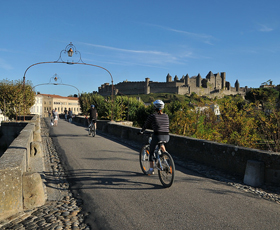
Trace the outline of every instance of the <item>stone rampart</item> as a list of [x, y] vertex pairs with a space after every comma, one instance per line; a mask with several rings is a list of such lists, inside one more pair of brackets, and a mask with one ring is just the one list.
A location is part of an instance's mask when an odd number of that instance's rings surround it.
[[[166, 144], [168, 151], [173, 155], [178, 157], [183, 160], [191, 159], [204, 164], [210, 165], [218, 169], [220, 169], [226, 172], [244, 177], [248, 162], [254, 161], [262, 163], [264, 166], [259, 176], [263, 179], [263, 183], [276, 185], [280, 185], [280, 153], [271, 152], [248, 148], [241, 147], [232, 145], [222, 144], [210, 141], [203, 140], [177, 135], [171, 134], [169, 143]], [[121, 125], [117, 122], [101, 121], [97, 121], [97, 129], [121, 139], [126, 142], [134, 142], [139, 144], [143, 144], [147, 143], [147, 137], [142, 135], [137, 135], [140, 129], [138, 128], [130, 127], [126, 125]], [[82, 122], [81, 117], [79, 121]]]
[[[19, 133], [18, 135], [12, 142], [0, 159], [0, 219], [21, 211], [25, 208], [33, 208], [44, 204], [45, 200], [44, 198], [43, 183], [39, 174], [32, 170], [30, 163], [31, 157], [39, 157], [39, 153], [41, 153], [40, 144], [41, 140], [40, 131], [40, 120], [38, 115], [35, 115], [32, 119], [25, 123], [18, 123], [18, 125], [24, 127]], [[13, 123], [10, 124], [11, 130], [8, 129], [9, 123], [3, 124], [11, 134], [19, 131], [14, 127], [17, 126]], [[40, 187], [42, 192], [38, 193], [38, 187]], [[37, 189], [35, 193], [33, 187]]]

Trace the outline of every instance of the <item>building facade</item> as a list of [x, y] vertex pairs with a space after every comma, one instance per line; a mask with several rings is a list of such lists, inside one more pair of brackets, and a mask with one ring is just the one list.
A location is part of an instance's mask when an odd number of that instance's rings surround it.
[[35, 97], [35, 103], [30, 109], [30, 113], [33, 114], [37, 114], [41, 117], [43, 117], [43, 95], [39, 94], [38, 93]]
[[77, 97], [63, 97], [58, 95], [46, 94], [38, 94], [35, 96], [36, 100], [35, 104], [32, 107], [30, 111], [33, 114], [38, 114], [43, 117], [48, 117], [52, 110], [57, 109], [58, 113], [60, 114], [64, 113], [65, 109], [69, 110], [69, 107], [72, 111], [73, 115], [77, 115], [81, 112], [79, 102]]
[[[172, 93], [184, 95], [189, 95], [193, 92], [200, 96], [204, 95], [209, 96], [228, 95], [232, 95], [238, 94], [245, 95], [247, 91], [247, 87], [241, 88], [237, 79], [233, 87], [231, 87], [230, 83], [226, 81], [226, 73], [224, 72], [214, 74], [210, 71], [203, 79], [199, 73], [197, 76], [189, 77], [188, 74], [180, 79], [176, 76], [172, 79], [172, 75], [168, 74], [165, 82], [154, 82], [147, 78], [143, 81], [136, 82], [124, 81], [114, 85], [114, 90], [113, 95], [121, 94], [132, 95], [139, 94], [162, 93]], [[104, 96], [108, 96], [112, 94], [112, 87], [109, 83], [105, 83], [98, 88], [98, 93]]]

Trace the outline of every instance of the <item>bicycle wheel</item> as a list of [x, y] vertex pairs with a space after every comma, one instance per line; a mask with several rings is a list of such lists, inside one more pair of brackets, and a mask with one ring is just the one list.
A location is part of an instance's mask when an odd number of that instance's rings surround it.
[[144, 145], [146, 146], [143, 146], [140, 152], [139, 157], [141, 170], [142, 170], [144, 174], [147, 174], [149, 170], [150, 166], [149, 157], [150, 152], [149, 151], [149, 145]]
[[89, 127], [88, 130], [88, 135], [91, 135], [92, 131], [92, 127]]
[[163, 169], [164, 170], [158, 170], [158, 172], [159, 178], [164, 188], [170, 187], [173, 183], [175, 176], [175, 165], [172, 156], [167, 152], [165, 152], [161, 154], [160, 159]]
[[92, 137], [94, 137], [96, 133], [95, 126], [95, 124], [93, 124], [92, 127]]

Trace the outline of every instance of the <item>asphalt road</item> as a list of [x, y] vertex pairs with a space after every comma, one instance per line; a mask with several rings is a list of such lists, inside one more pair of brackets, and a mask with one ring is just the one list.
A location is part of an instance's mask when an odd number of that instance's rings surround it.
[[57, 127], [50, 127], [50, 135], [69, 174], [69, 181], [74, 194], [84, 201], [84, 208], [89, 214], [87, 222], [95, 229], [179, 229], [280, 229], [280, 206], [273, 202], [262, 199], [253, 194], [247, 193], [221, 182], [206, 178], [199, 174], [176, 165], [176, 176], [175, 181], [171, 188], [164, 189], [161, 185], [157, 173], [152, 176], [146, 176], [140, 171], [138, 150], [126, 146], [97, 132], [96, 137], [88, 136], [86, 127], [66, 122], [60, 119]]

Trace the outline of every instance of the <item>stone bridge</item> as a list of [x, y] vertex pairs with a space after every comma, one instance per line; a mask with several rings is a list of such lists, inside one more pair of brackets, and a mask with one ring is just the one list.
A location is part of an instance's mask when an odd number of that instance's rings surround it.
[[[38, 172], [43, 172], [43, 159], [40, 126], [40, 118], [36, 115], [29, 121], [24, 123], [10, 124], [10, 128], [8, 132], [19, 133], [16, 139], [13, 140], [9, 147], [0, 159], [0, 179], [1, 183], [0, 190], [0, 219], [21, 211], [27, 209], [31, 209], [43, 205], [46, 200], [44, 185], [41, 176]], [[190, 159], [200, 163], [205, 164], [232, 174], [240, 176], [244, 178], [244, 183], [253, 186], [259, 186], [265, 183], [266, 184], [280, 185], [280, 154], [271, 152], [223, 144], [176, 135], [171, 134], [169, 143], [166, 146], [169, 152], [183, 161]], [[137, 135], [139, 128], [132, 127], [130, 122], [124, 122], [104, 121], [100, 120], [97, 124], [97, 129], [103, 132], [120, 139], [122, 142], [138, 146], [146, 142], [146, 137], [142, 135]], [[73, 121], [87, 126], [87, 120], [83, 117], [75, 117]], [[14, 136], [10, 133], [6, 136]]]

